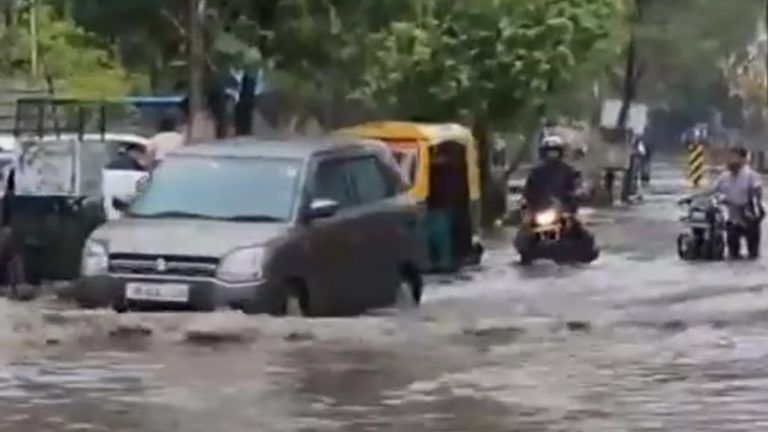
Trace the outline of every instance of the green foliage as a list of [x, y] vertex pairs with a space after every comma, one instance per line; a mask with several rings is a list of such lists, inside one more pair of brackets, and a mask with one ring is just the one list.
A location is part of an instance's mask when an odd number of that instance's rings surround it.
[[765, 7], [764, 0], [741, 0], [737, 2], [717, 0], [634, 0], [640, 3], [643, 12], [636, 24], [641, 77], [640, 86], [641, 95], [646, 101], [675, 108], [698, 111], [722, 103], [722, 92], [717, 90], [723, 77], [722, 63], [735, 53], [742, 51], [756, 37], [756, 28]]
[[[45, 80], [60, 94], [78, 97], [108, 98], [126, 95], [141, 81], [135, 77], [127, 73], [113, 57], [108, 47], [94, 35], [85, 31], [70, 20], [60, 17], [53, 8], [46, 5], [38, 7], [36, 12], [37, 34], [35, 39], [29, 26], [10, 27], [3, 35], [3, 40], [5, 61], [4, 68], [7, 73], [29, 72], [32, 68], [32, 45], [36, 43], [41, 76], [31, 78]], [[20, 13], [19, 22], [30, 22], [30, 9]]]
[[357, 94], [370, 100], [385, 104], [409, 116], [455, 117], [459, 115], [482, 115], [493, 121], [504, 121], [526, 107], [543, 105], [549, 93], [573, 80], [590, 58], [604, 48], [601, 44], [611, 37], [621, 10], [614, 0], [482, 0], [469, 3], [444, 0], [426, 0], [414, 3], [417, 19], [396, 21], [376, 32], [354, 35], [366, 49], [366, 67], [357, 86]]

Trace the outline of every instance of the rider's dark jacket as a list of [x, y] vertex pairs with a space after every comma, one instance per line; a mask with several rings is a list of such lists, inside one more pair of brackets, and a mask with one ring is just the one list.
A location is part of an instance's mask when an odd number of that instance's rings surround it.
[[580, 178], [580, 173], [568, 164], [560, 160], [553, 160], [544, 162], [533, 169], [528, 176], [523, 192], [523, 196], [529, 208], [534, 212], [551, 206], [553, 198], [559, 200], [566, 210], [573, 212], [577, 210], [578, 206], [576, 194]]

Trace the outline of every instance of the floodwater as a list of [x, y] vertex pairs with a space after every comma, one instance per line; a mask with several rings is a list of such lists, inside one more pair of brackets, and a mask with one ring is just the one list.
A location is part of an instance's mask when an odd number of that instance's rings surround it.
[[559, 268], [545, 263], [526, 270], [513, 265], [515, 254], [501, 242], [490, 251], [484, 266], [450, 280], [432, 279], [421, 310], [394, 310], [351, 319], [308, 320], [247, 317], [235, 313], [118, 315], [107, 312], [66, 311], [49, 304], [0, 304], [0, 431], [282, 431], [471, 431], [475, 432], [542, 431], [768, 431], [768, 268], [765, 261], [704, 264], [680, 263], [674, 252], [674, 237], [679, 229], [675, 201], [683, 186], [676, 170], [663, 166], [645, 202], [634, 209], [595, 213], [590, 218], [605, 250], [599, 262], [585, 268]]

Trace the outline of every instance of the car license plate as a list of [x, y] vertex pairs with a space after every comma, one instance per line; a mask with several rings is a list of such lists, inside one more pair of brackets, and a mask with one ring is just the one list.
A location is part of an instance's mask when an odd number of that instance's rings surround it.
[[128, 283], [126, 287], [126, 299], [130, 300], [149, 301], [171, 302], [178, 303], [185, 303], [189, 301], [189, 286], [184, 284], [161, 284], [139, 283]]

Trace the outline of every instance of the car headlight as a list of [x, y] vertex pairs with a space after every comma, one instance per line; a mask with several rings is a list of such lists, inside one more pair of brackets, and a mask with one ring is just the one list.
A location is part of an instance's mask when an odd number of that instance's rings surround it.
[[537, 225], [549, 225], [554, 223], [557, 219], [558, 215], [557, 211], [552, 209], [537, 213], [535, 217], [535, 221]]
[[225, 256], [221, 261], [217, 270], [217, 278], [223, 281], [233, 283], [255, 281], [262, 278], [262, 267], [264, 255], [264, 250], [261, 248], [248, 248], [246, 249], [239, 249], [232, 252]]
[[81, 276], [98, 276], [108, 274], [109, 258], [107, 244], [101, 241], [89, 239], [86, 242], [83, 249], [81, 263]]

